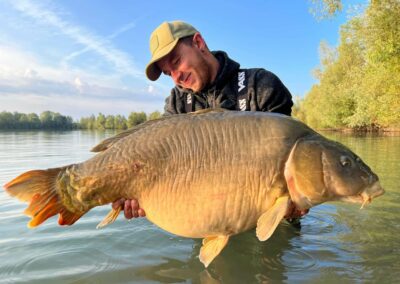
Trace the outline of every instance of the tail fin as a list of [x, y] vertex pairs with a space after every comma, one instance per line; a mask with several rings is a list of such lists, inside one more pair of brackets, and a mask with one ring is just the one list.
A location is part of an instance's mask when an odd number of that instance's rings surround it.
[[39, 225], [49, 218], [59, 213], [58, 223], [61, 225], [71, 225], [81, 217], [85, 213], [74, 213], [65, 208], [61, 202], [57, 193], [56, 187], [57, 183], [57, 178], [60, 173], [64, 172], [67, 167], [63, 167], [44, 170], [33, 170], [22, 174], [3, 186], [8, 194], [24, 202], [29, 202], [29, 205], [24, 212], [24, 213], [32, 218], [28, 225], [29, 229]]

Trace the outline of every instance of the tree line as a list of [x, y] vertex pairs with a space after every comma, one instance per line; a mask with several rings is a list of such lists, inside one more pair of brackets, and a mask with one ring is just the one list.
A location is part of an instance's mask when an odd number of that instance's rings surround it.
[[58, 129], [67, 130], [76, 128], [77, 126], [73, 121], [72, 117], [68, 116], [65, 116], [55, 112], [48, 111], [42, 112], [39, 116], [35, 113], [30, 113], [28, 114], [16, 112], [8, 112], [4, 111], [0, 113], [0, 129]]
[[4, 112], [0, 112], [0, 129], [4, 130], [11, 129], [44, 129], [61, 130], [84, 129], [97, 129], [101, 130], [108, 129], [116, 129], [123, 130], [132, 127], [148, 120], [155, 119], [161, 117], [161, 113], [158, 111], [153, 112], [148, 115], [143, 112], [131, 112], [127, 118], [122, 115], [105, 115], [100, 112], [97, 116], [93, 115], [87, 117], [83, 117], [78, 121], [74, 121], [72, 117], [63, 115], [57, 112], [47, 111], [42, 112], [40, 115], [33, 113], [26, 114], [24, 113], [2, 111]]
[[123, 130], [135, 126], [148, 120], [156, 119], [161, 117], [161, 113], [158, 111], [154, 111], [148, 115], [144, 112], [131, 112], [127, 118], [122, 115], [105, 115], [100, 113], [96, 116], [92, 115], [89, 117], [82, 117], [79, 122], [79, 129], [97, 129], [101, 130], [108, 129], [116, 129]]
[[321, 66], [313, 72], [318, 81], [303, 99], [297, 99], [292, 114], [314, 128], [342, 128], [373, 129], [391, 127], [400, 128], [400, 0], [371, 0], [362, 14], [353, 17], [348, 22], [341, 26], [340, 33], [340, 43], [335, 49], [323, 42], [320, 46], [321, 58]]

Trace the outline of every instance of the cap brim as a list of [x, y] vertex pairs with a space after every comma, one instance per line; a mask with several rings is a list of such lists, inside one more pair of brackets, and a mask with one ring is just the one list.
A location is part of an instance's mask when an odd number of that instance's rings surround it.
[[180, 39], [178, 38], [166, 46], [155, 53], [148, 64], [146, 68], [146, 75], [149, 80], [153, 81], [157, 80], [160, 76], [162, 71], [158, 67], [156, 63], [161, 59], [169, 54], [174, 48]]

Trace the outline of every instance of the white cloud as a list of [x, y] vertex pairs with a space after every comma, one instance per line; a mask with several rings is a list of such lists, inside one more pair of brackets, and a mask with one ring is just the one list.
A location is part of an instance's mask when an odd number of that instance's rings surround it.
[[150, 93], [150, 94], [154, 92], [154, 86], [153, 85], [149, 85], [148, 88], [148, 93]]
[[74, 83], [77, 90], [81, 93], [82, 93], [83, 85], [83, 84], [80, 78], [78, 76], [76, 79], [75, 77]]
[[29, 78], [33, 78], [37, 77], [38, 73], [38, 72], [30, 68], [28, 68], [25, 70], [24, 77]]
[[17, 76], [19, 77], [25, 74], [26, 70], [30, 69], [34, 65], [36, 65], [35, 61], [34, 56], [26, 53], [20, 53], [17, 49], [10, 46], [0, 46], [0, 78], [9, 78]]
[[76, 42], [77, 43], [83, 45], [86, 49], [91, 50], [102, 56], [106, 60], [111, 63], [118, 72], [128, 75], [144, 78], [143, 72], [135, 66], [128, 54], [114, 47], [111, 42], [107, 39], [94, 34], [86, 29], [62, 19], [59, 12], [54, 11], [49, 8], [46, 8], [42, 5], [26, 0], [13, 0], [9, 2], [14, 8], [26, 15], [45, 25], [56, 29], [60, 32]]
[[79, 69], [71, 69], [73, 68], [66, 69], [48, 66], [42, 63], [33, 55], [14, 46], [8, 46], [0, 45], [0, 83], [8, 82], [8, 84], [18, 87], [23, 80], [30, 79], [45, 80], [58, 82], [73, 81], [77, 77], [83, 80], [91, 82], [94, 84], [102, 82], [101, 83], [110, 85], [117, 84], [118, 80], [115, 76], [110, 76], [95, 74], [91, 74]]
[[83, 84], [80, 78], [78, 77], [76, 78], [75, 78], [74, 82], [76, 87], [82, 87]]
[[[69, 61], [90, 51], [91, 51], [91, 47], [89, 46], [84, 47], [84, 48], [74, 52], [64, 57], [61, 61], [62, 66], [66, 66], [68, 62]], [[123, 33], [127, 31], [128, 31], [136, 26], [134, 22], [132, 22], [123, 26], [116, 30], [116, 31], [106, 38], [108, 40], [113, 39]], [[99, 42], [99, 44], [107, 44], [107, 41], [103, 40], [102, 42]]]

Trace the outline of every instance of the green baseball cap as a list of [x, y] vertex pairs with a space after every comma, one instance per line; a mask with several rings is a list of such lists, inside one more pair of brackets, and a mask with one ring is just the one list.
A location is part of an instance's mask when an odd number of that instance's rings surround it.
[[181, 38], [195, 34], [198, 31], [191, 25], [181, 21], [174, 21], [170, 22], [165, 22], [158, 26], [152, 33], [150, 39], [150, 50], [152, 57], [146, 68], [146, 75], [150, 80], [154, 81], [158, 79], [162, 72], [155, 63], [162, 58], [169, 54], [173, 49]]

